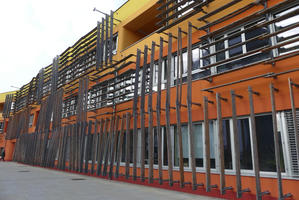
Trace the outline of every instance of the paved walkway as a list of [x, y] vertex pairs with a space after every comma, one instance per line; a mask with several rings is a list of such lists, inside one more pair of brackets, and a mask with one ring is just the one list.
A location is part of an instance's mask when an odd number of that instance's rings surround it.
[[206, 197], [161, 189], [137, 185], [114, 181], [68, 173], [24, 165], [11, 162], [0, 162], [0, 200], [57, 200], [61, 199], [66, 200], [196, 200], [205, 200], [216, 199], [214, 198]]

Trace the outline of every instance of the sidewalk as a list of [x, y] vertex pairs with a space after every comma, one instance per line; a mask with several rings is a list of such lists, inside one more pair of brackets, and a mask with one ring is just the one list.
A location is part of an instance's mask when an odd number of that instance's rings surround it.
[[12, 162], [0, 162], [0, 200], [63, 200], [143, 200], [208, 200], [217, 199], [215, 198], [206, 197], [161, 189], [157, 188], [148, 187], [120, 182], [85, 176], [46, 169], [19, 164]]

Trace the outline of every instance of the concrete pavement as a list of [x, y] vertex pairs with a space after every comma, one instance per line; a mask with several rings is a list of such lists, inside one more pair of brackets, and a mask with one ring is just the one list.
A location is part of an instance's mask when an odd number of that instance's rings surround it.
[[12, 162], [0, 162], [0, 200], [196, 200], [211, 200], [217, 198], [206, 197], [179, 192], [166, 190], [157, 188], [148, 187], [140, 185], [131, 184], [92, 177], [46, 169], [37, 167], [33, 167]]

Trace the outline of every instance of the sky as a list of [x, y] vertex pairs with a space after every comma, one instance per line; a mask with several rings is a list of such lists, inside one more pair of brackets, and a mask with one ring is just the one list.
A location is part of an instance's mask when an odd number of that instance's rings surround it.
[[33, 77], [36, 76], [40, 69], [47, 66], [52, 63], [53, 58], [57, 55], [61, 54], [64, 50], [71, 46], [84, 35], [94, 28], [103, 15], [97, 12], [93, 12], [94, 7], [108, 14], [111, 10], [115, 10], [127, 0], [42, 0], [1, 0], [0, 3], [0, 93], [15, 90], [30, 82]]

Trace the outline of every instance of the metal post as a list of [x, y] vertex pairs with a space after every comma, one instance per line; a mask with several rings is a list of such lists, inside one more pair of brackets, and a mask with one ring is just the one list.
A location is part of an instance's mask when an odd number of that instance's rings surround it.
[[137, 125], [138, 123], [138, 115], [137, 111], [138, 107], [137, 108], [138, 100], [138, 86], [139, 80], [140, 62], [140, 56], [141, 52], [140, 49], [137, 49], [136, 66], [135, 81], [134, 86], [134, 90], [133, 109], [133, 120], [134, 118], [133, 127], [133, 180], [136, 180], [137, 176], [137, 151], [138, 133]]
[[273, 84], [271, 82], [269, 86], [270, 92], [271, 103], [272, 111], [272, 120], [273, 126], [274, 140], [275, 156], [276, 166], [277, 176], [278, 192], [279, 200], [282, 200], [288, 197], [289, 197], [293, 196], [289, 193], [285, 195], [283, 193], [283, 189], [281, 173], [281, 165], [280, 160], [281, 162], [280, 152], [279, 137], [277, 125], [276, 107], [275, 96], [275, 92], [278, 92], [278, 89], [274, 88]]
[[166, 82], [166, 103], [165, 107], [166, 113], [166, 129], [167, 143], [168, 163], [168, 167], [169, 185], [172, 186], [173, 186], [173, 174], [172, 155], [172, 146], [171, 142], [170, 125], [170, 103], [171, 105], [170, 98], [170, 92], [171, 72], [171, 68], [172, 48], [172, 35], [173, 34], [169, 33], [168, 44], [167, 67]]
[[196, 173], [195, 159], [194, 152], [194, 140], [192, 122], [192, 61], [192, 25], [189, 21], [188, 26], [187, 46], [187, 64], [188, 62], [187, 71], [187, 99], [188, 119], [188, 129], [190, 145], [191, 168], [192, 172], [192, 186], [193, 190], [196, 190], [198, 185], [197, 186]]
[[152, 98], [153, 86], [154, 66], [155, 46], [156, 46], [155, 42], [152, 42], [151, 50], [150, 71], [149, 78], [150, 78], [149, 82], [149, 86], [148, 105], [148, 112], [149, 116], [148, 127], [148, 142], [149, 146], [148, 149], [148, 153], [149, 159], [148, 157], [149, 162], [148, 163], [149, 167], [148, 172], [148, 182], [151, 183], [153, 182], [153, 175], [154, 155], [153, 133], [154, 135], [153, 128], [153, 117]]
[[241, 96], [234, 94], [236, 93], [232, 90], [231, 89], [231, 94], [232, 112], [233, 130], [233, 143], [235, 151], [235, 155], [233, 159], [234, 159], [236, 171], [236, 178], [237, 194], [237, 198], [241, 198], [243, 192], [249, 192], [249, 189], [246, 189], [242, 190], [241, 180], [240, 165], [240, 149], [238, 133], [237, 124], [236, 104], [235, 98], [236, 96], [242, 98]]
[[163, 57], [163, 39], [164, 38], [160, 37], [159, 57], [158, 64], [158, 74], [157, 93], [157, 101], [156, 110], [157, 126], [158, 144], [158, 162], [159, 180], [159, 184], [163, 184], [163, 180], [162, 161], [162, 141], [161, 124], [160, 120], [161, 114], [161, 77]]
[[181, 28], [178, 28], [177, 50], [177, 62], [176, 81], [176, 108], [177, 128], [177, 133], [176, 133], [178, 137], [179, 155], [179, 161], [180, 181], [180, 187], [183, 188], [184, 186], [184, 172], [183, 153], [182, 133], [181, 126], [181, 106], [182, 100], [181, 102], [182, 94], [182, 71], [183, 67], [182, 56], [182, 32]]
[[146, 82], [147, 64], [148, 51], [148, 47], [149, 46], [145, 45], [144, 50], [144, 60], [142, 74], [141, 92], [140, 107], [140, 116], [141, 134], [141, 173], [140, 178], [141, 176], [141, 181], [144, 182], [145, 180], [145, 98]]
[[126, 115], [126, 156], [125, 171], [125, 175], [126, 179], [128, 179], [130, 175], [130, 171], [129, 173], [130, 167], [130, 148], [131, 144], [130, 139], [130, 120], [131, 116], [129, 112], [127, 112]]

